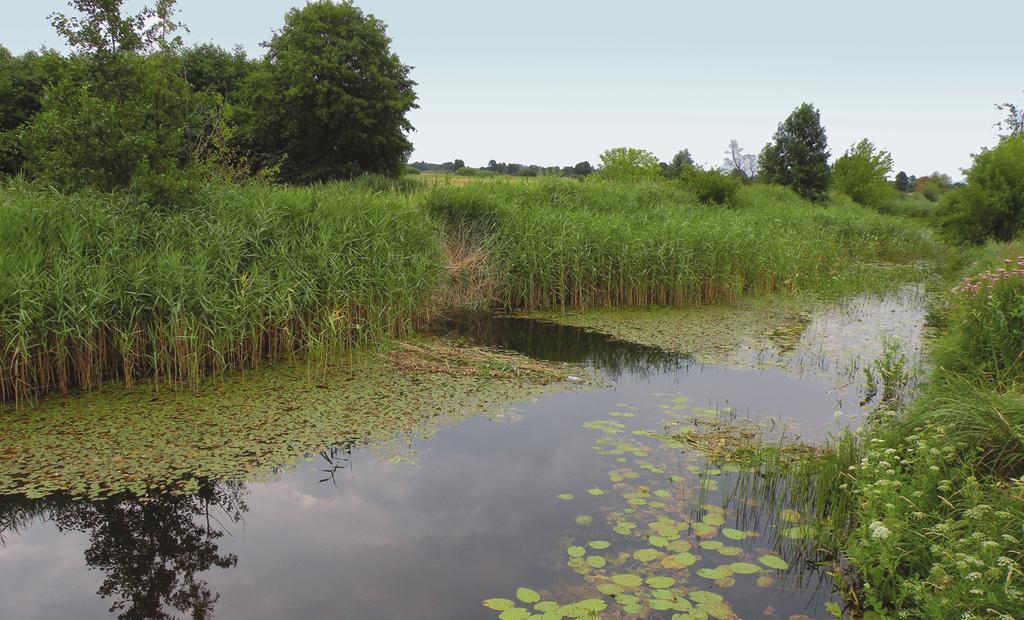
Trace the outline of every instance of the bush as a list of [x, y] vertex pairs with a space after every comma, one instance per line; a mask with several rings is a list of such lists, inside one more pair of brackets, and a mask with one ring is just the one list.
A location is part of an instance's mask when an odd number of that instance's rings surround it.
[[621, 147], [607, 150], [601, 155], [602, 165], [597, 173], [598, 177], [605, 180], [622, 181], [634, 181], [651, 180], [659, 178], [662, 173], [657, 157], [645, 150], [625, 147]]
[[455, 170], [453, 174], [457, 176], [469, 177], [473, 177], [482, 176], [481, 171], [477, 169], [464, 166]]
[[205, 127], [216, 110], [208, 96], [195, 94], [178, 72], [178, 61], [172, 54], [157, 53], [150, 56], [124, 54], [100, 60], [81, 59], [61, 82], [50, 89], [40, 112], [32, 118], [23, 134], [26, 173], [65, 191], [76, 191], [87, 187], [103, 191], [129, 189], [153, 204], [179, 207], [188, 202], [195, 187], [195, 170], [191, 168]]
[[695, 170], [683, 176], [684, 186], [694, 193], [699, 201], [709, 204], [730, 205], [734, 204], [737, 193], [742, 183], [738, 179], [715, 170]]
[[837, 159], [833, 167], [831, 178], [832, 188], [848, 196], [858, 203], [867, 206], [878, 207], [895, 197], [895, 191], [886, 178], [891, 173], [893, 164], [891, 155], [883, 150], [876, 150], [875, 145], [866, 139], [853, 146], [841, 157]]
[[953, 239], [977, 244], [989, 239], [1010, 241], [1020, 234], [1024, 225], [1022, 214], [1024, 207], [1024, 135], [1016, 135], [1005, 138], [994, 148], [975, 156], [973, 167], [966, 174], [966, 186], [949, 192], [944, 197], [941, 205], [940, 226]]

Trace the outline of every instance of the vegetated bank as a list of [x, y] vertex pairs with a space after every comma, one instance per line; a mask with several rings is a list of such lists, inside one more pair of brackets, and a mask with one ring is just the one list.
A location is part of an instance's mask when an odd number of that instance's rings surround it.
[[359, 191], [343, 183], [307, 188], [214, 185], [206, 188], [194, 206], [174, 211], [154, 209], [125, 195], [84, 192], [69, 196], [14, 180], [0, 188], [0, 347], [0, 394], [9, 401], [51, 391], [95, 388], [107, 379], [130, 384], [141, 378], [152, 378], [157, 385], [198, 381], [203, 375], [254, 367], [264, 362], [301, 356], [323, 365], [350, 345], [408, 333], [413, 316], [426, 304], [442, 277], [443, 264], [435, 223], [401, 196]]
[[799, 290], [818, 285], [818, 281], [855, 270], [860, 262], [904, 262], [933, 255], [938, 245], [923, 223], [879, 214], [849, 201], [834, 201], [826, 206], [812, 205], [782, 187], [759, 185], [741, 187], [731, 206], [701, 203], [684, 185], [661, 182], [628, 183], [593, 180], [582, 182], [543, 179], [531, 184], [482, 183], [461, 187], [436, 187], [424, 196], [425, 205], [455, 238], [472, 238], [486, 258], [483, 265], [492, 281], [495, 301], [508, 309], [677, 306], [734, 301], [742, 296]]
[[[15, 179], [0, 190], [2, 250], [0, 392], [6, 401], [75, 388], [90, 389], [109, 379], [130, 384], [149, 377], [158, 384], [195, 383], [205, 375], [254, 367], [268, 361], [300, 358], [321, 366], [353, 345], [408, 334], [414, 318], [430, 311], [435, 303], [469, 303], [474, 300], [445, 293], [459, 276], [475, 282], [476, 303], [514, 309], [672, 306], [734, 301], [742, 295], [801, 289], [822, 278], [849, 271], [859, 261], [904, 261], [927, 255], [935, 248], [927, 228], [915, 222], [881, 215], [852, 204], [817, 207], [776, 186], [743, 187], [733, 208], [699, 203], [685, 188], [666, 183], [542, 180], [532, 184], [484, 183], [414, 192], [407, 182], [393, 192], [386, 183], [367, 180], [302, 188], [210, 184], [191, 206], [177, 210], [154, 208], [128, 195], [87, 192], [67, 196]], [[469, 275], [460, 274], [451, 243], [459, 239], [478, 255]]]

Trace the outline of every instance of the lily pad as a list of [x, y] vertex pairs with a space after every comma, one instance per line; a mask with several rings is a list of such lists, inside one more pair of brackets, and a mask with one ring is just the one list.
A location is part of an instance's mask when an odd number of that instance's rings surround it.
[[516, 598], [524, 603], [531, 604], [540, 601], [540, 596], [538, 592], [530, 588], [524, 587], [519, 587], [516, 592]]
[[789, 567], [788, 563], [783, 559], [773, 555], [764, 555], [759, 558], [759, 561], [767, 567], [779, 570], [787, 570]]
[[516, 604], [511, 600], [503, 598], [491, 598], [483, 601], [483, 605], [488, 608], [497, 611], [503, 611], [514, 608]]

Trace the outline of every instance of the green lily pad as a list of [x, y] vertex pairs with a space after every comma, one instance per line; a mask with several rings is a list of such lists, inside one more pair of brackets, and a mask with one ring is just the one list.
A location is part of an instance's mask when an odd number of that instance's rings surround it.
[[628, 574], [619, 574], [612, 576], [612, 580], [617, 584], [626, 587], [639, 587], [643, 582], [642, 580], [638, 575]]
[[744, 532], [736, 529], [730, 528], [723, 528], [722, 531], [723, 536], [732, 540], [741, 541], [739, 540], [744, 540], [748, 535]]
[[562, 493], [557, 496], [557, 498], [563, 500], [567, 501], [572, 500], [574, 499], [574, 495], [570, 493]]
[[515, 603], [509, 599], [501, 598], [491, 598], [483, 601], [483, 605], [488, 608], [497, 611], [504, 611], [515, 607]]
[[524, 603], [530, 604], [538, 602], [541, 598], [538, 592], [532, 589], [525, 587], [519, 587], [516, 592], [516, 598]]
[[593, 549], [600, 550], [607, 549], [610, 545], [609, 541], [599, 540], [594, 540], [596, 541], [591, 541], [587, 544]]
[[704, 567], [697, 570], [697, 575], [704, 578], [714, 580], [720, 579], [727, 576], [720, 569], [716, 568], [712, 568]]
[[642, 562], [650, 562], [660, 557], [661, 553], [653, 549], [641, 549], [633, 552], [633, 558]]
[[758, 573], [761, 569], [755, 564], [743, 562], [738, 562], [730, 565], [732, 569], [735, 573], [745, 575]]
[[647, 579], [647, 583], [653, 588], [658, 589], [664, 589], [669, 588], [675, 584], [676, 580], [673, 578], [665, 576], [652, 576]]
[[570, 546], [567, 550], [568, 556], [575, 558], [583, 557], [586, 553], [586, 549], [581, 546], [577, 546], [573, 545], [575, 546]]
[[759, 558], [759, 561], [767, 567], [779, 570], [787, 570], [789, 567], [788, 563], [783, 559], [773, 555], [764, 555]]
[[603, 568], [607, 563], [604, 557], [598, 556], [587, 556], [586, 559], [587, 564], [596, 569]]

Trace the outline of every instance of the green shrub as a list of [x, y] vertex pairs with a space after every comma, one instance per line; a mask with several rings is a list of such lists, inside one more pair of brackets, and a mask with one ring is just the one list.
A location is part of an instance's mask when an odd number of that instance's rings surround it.
[[158, 53], [150, 56], [123, 54], [100, 61], [79, 59], [63, 80], [49, 90], [40, 112], [31, 119], [23, 133], [22, 143], [26, 156], [25, 169], [28, 174], [66, 191], [76, 191], [87, 187], [103, 191], [128, 189], [154, 204], [179, 206], [188, 201], [196, 185], [197, 170], [193, 167], [205, 127], [216, 110], [209, 95], [196, 95], [178, 72], [178, 61], [172, 54]]
[[657, 157], [645, 150], [626, 147], [620, 147], [605, 151], [601, 156], [602, 164], [597, 173], [598, 177], [605, 180], [618, 181], [629, 181], [633, 182], [658, 179], [662, 173]]
[[481, 171], [477, 169], [468, 167], [462, 167], [454, 171], [455, 176], [472, 177], [481, 176]]
[[695, 170], [683, 175], [684, 184], [701, 202], [709, 204], [728, 205], [733, 205], [739, 189], [742, 184], [738, 179], [715, 170]]
[[895, 191], [888, 181], [887, 176], [892, 170], [892, 156], [884, 150], [876, 150], [875, 145], [865, 139], [853, 146], [841, 157], [837, 159], [832, 169], [831, 184], [833, 189], [847, 195], [859, 204], [876, 207], [895, 197]]
[[1024, 135], [1015, 135], [1003, 139], [995, 148], [984, 151], [975, 157], [973, 166], [966, 174], [966, 186], [945, 194], [941, 205], [940, 224], [944, 231], [954, 239], [972, 243], [981, 243], [988, 239], [1010, 241], [1020, 234], [1024, 225], [1021, 214], [1024, 207]]

